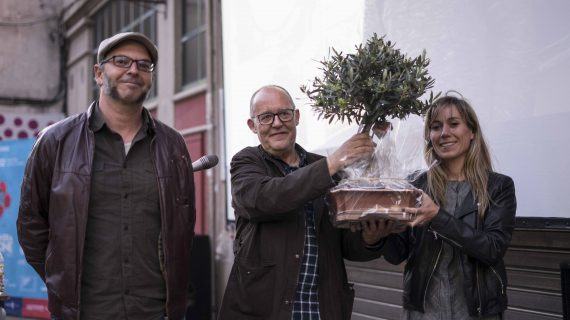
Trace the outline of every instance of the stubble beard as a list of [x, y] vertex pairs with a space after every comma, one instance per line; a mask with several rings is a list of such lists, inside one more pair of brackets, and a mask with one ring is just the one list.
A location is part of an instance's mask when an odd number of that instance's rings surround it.
[[122, 97], [118, 91], [116, 82], [111, 81], [105, 73], [103, 76], [103, 85], [101, 88], [105, 94], [114, 100], [126, 105], [137, 107], [141, 106], [148, 96], [149, 90], [145, 90], [137, 97], [128, 98]]

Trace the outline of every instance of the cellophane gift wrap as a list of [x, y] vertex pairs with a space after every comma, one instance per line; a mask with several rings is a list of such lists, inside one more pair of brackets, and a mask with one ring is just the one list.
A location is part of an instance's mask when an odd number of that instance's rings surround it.
[[342, 173], [343, 179], [328, 193], [328, 199], [332, 221], [335, 226], [345, 228], [366, 220], [390, 219], [402, 224], [411, 220], [413, 216], [404, 212], [404, 208], [418, 206], [421, 198], [421, 191], [413, 187], [412, 182], [426, 166], [423, 157], [423, 123], [420, 117], [414, 116], [404, 120], [391, 120], [392, 128], [382, 137], [374, 136], [374, 142], [378, 145], [372, 158], [358, 162], [344, 169]]

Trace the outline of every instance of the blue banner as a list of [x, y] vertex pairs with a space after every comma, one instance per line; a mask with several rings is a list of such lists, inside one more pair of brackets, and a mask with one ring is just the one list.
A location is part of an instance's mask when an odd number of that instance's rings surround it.
[[22, 140], [0, 141], [0, 251], [4, 258], [5, 267], [4, 269], [6, 293], [12, 297], [17, 297], [41, 299], [47, 299], [47, 292], [44, 283], [34, 270], [27, 263], [18, 242], [17, 238], [16, 223], [18, 212], [21, 184], [27, 159], [33, 145], [35, 139], [20, 139]]

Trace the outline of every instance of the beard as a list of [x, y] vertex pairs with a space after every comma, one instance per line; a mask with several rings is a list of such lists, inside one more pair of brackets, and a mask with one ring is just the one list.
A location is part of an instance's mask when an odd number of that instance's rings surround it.
[[143, 87], [141, 94], [135, 95], [123, 96], [119, 93], [118, 88], [117, 82], [110, 79], [107, 74], [103, 74], [103, 85], [101, 88], [106, 95], [110, 97], [114, 100], [126, 105], [141, 106], [147, 97], [150, 89], [150, 87]]

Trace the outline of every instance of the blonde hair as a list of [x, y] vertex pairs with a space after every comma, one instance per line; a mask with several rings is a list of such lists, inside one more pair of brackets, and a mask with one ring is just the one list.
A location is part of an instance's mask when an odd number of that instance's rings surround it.
[[489, 174], [492, 170], [492, 165], [488, 148], [482, 133], [476, 113], [471, 106], [465, 99], [446, 95], [434, 101], [433, 105], [428, 109], [425, 120], [424, 135], [426, 141], [425, 148], [425, 158], [428, 165], [435, 163], [427, 173], [427, 192], [434, 200], [440, 206], [445, 204], [445, 192], [448, 179], [447, 175], [443, 169], [443, 164], [436, 153], [430, 139], [430, 128], [431, 124], [437, 117], [440, 111], [451, 106], [455, 106], [468, 128], [473, 132], [474, 136], [471, 142], [465, 158], [465, 162], [462, 170], [467, 182], [470, 184], [474, 197], [478, 203], [478, 213], [481, 218], [484, 218], [485, 212], [489, 206], [490, 202], [487, 186]]

